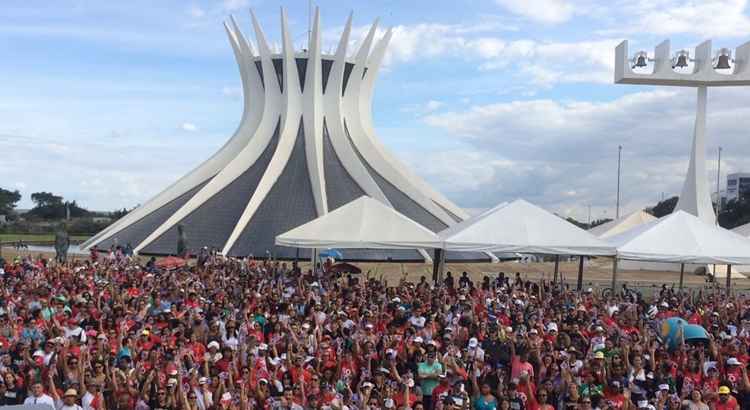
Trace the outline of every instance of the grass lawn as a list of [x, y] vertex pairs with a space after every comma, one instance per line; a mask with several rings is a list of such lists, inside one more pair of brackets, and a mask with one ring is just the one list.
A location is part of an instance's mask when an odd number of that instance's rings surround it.
[[[0, 242], [12, 242], [20, 240], [27, 241], [54, 241], [54, 234], [19, 234], [9, 233], [11, 234], [0, 233]], [[85, 235], [82, 236], [78, 235], [71, 235], [71, 240], [78, 241], [82, 241], [87, 239], [91, 236]]]

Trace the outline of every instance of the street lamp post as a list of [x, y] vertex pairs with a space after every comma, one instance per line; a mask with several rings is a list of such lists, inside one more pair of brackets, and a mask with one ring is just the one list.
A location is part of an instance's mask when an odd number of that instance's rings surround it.
[[721, 158], [722, 148], [720, 145], [718, 148], [717, 172], [717, 185], [716, 183], [717, 194], [716, 198], [717, 198], [716, 212], [717, 216], [716, 221], [717, 225], [719, 223], [718, 219], [721, 209], [721, 201], [720, 186], [721, 164]]
[[621, 166], [621, 161], [622, 145], [618, 145], [618, 156], [617, 179], [617, 186], [616, 209], [616, 215], [615, 220], [619, 219], [620, 213], [620, 188]]

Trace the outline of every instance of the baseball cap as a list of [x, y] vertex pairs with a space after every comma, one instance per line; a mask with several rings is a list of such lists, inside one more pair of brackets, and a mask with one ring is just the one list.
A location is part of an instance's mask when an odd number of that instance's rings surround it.
[[720, 394], [730, 394], [730, 391], [729, 387], [725, 386], [720, 386], [718, 392]]
[[604, 359], [604, 353], [601, 351], [597, 351], [596, 353], [595, 351], [594, 358], [597, 359]]
[[742, 364], [738, 359], [734, 357], [730, 357], [727, 361], [727, 364], [730, 365], [742, 365]]
[[468, 346], [470, 348], [475, 348], [478, 346], [478, 342], [477, 338], [472, 337], [469, 341]]
[[65, 391], [64, 395], [65, 397], [72, 396], [77, 397], [78, 394], [76, 390], [74, 389], [69, 389]]

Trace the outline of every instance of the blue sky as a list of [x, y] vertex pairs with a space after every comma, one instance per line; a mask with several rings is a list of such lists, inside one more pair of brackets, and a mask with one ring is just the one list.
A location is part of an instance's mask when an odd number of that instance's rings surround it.
[[[474, 210], [521, 197], [557, 212], [585, 219], [590, 204], [594, 218], [614, 215], [617, 145], [623, 145], [622, 213], [652, 204], [662, 195], [678, 194], [686, 171], [693, 124], [695, 90], [613, 85], [614, 46], [625, 38], [631, 40], [631, 50], [652, 48], [663, 39], [671, 38], [674, 49], [691, 48], [706, 38], [713, 38], [715, 47], [735, 47], [750, 38], [750, 18], [746, 0], [631, 0], [341, 1], [319, 1], [326, 47], [334, 47], [348, 13], [354, 11], [355, 38], [359, 38], [377, 16], [384, 27], [394, 27], [394, 35], [376, 89], [373, 112], [378, 135], [403, 161], [461, 206]], [[232, 13], [238, 19], [247, 37], [252, 39], [248, 9], [253, 7], [272, 43], [279, 43], [279, 6], [287, 7], [296, 46], [304, 47], [308, 16], [307, 2], [254, 0], [130, 2], [5, 0], [0, 11], [0, 76], [3, 80], [0, 89], [0, 186], [23, 191], [22, 207], [29, 207], [31, 192], [50, 190], [99, 211], [141, 204], [215, 151], [233, 133], [242, 112], [239, 74], [221, 23]], [[710, 184], [714, 188], [717, 145], [723, 145], [722, 171], [750, 171], [745, 159], [750, 152], [744, 119], [749, 117], [750, 90], [729, 89], [709, 91], [708, 151]]]

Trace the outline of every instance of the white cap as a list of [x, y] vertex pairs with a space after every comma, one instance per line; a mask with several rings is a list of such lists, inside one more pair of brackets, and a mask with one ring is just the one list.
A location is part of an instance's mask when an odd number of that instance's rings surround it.
[[472, 349], [476, 348], [478, 346], [478, 342], [477, 338], [471, 337], [468, 343], [468, 347]]
[[208, 383], [208, 378], [204, 377], [200, 377], [198, 381], [199, 386], [200, 385], [204, 385]]
[[549, 332], [553, 331], [557, 332], [558, 331], [558, 327], [556, 323], [552, 322], [547, 325], [547, 331]]
[[423, 338], [419, 336], [418, 336], [413, 339], [414, 344], [415, 343], [423, 343]]
[[527, 333], [532, 334], [538, 334], [538, 333], [537, 329], [534, 328], [532, 329]]
[[661, 384], [657, 387], [659, 387], [659, 390], [669, 390], [669, 385], [667, 384]]
[[401, 299], [398, 297], [396, 297], [392, 299], [392, 302], [397, 303], [401, 303]]
[[738, 359], [734, 357], [730, 357], [727, 361], [727, 364], [730, 365], [742, 365], [742, 364]]
[[220, 349], [220, 346], [218, 342], [216, 341], [211, 341], [207, 346], [209, 349], [213, 347], [213, 348]]

